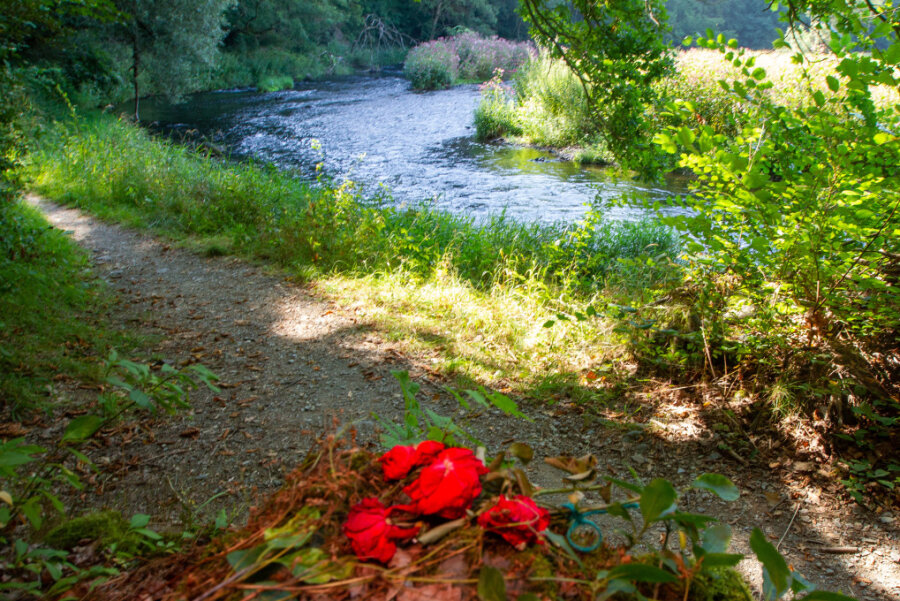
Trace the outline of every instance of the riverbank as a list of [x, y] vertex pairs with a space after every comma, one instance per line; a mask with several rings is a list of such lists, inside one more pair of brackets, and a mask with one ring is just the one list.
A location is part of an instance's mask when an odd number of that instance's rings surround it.
[[[610, 301], [638, 298], [667, 272], [662, 261], [647, 265], [646, 257], [677, 254], [676, 242], [664, 227], [647, 222], [607, 222], [597, 216], [576, 225], [523, 224], [501, 217], [476, 225], [471, 219], [423, 208], [398, 208], [364, 197], [350, 183], [334, 188], [326, 180], [316, 184], [250, 165], [225, 164], [168, 143], [151, 140], [145, 132], [102, 115], [74, 126], [62, 127], [33, 154], [25, 171], [34, 189], [54, 200], [73, 203], [106, 218], [149, 229], [210, 255], [234, 254], [273, 262], [301, 279], [340, 282], [347, 279], [366, 283], [356, 291], [374, 300], [375, 296], [391, 299], [389, 315], [404, 315], [412, 305], [432, 307], [424, 314], [439, 316], [440, 323], [415, 325], [421, 318], [414, 313], [395, 326], [397, 338], [411, 338], [417, 344], [434, 335], [432, 345], [447, 347], [445, 361], [449, 373], [487, 384], [509, 380], [521, 392], [559, 379], [564, 389], [573, 385], [581, 372], [625, 350], [616, 336], [607, 337], [601, 356], [594, 341], [613, 327], [601, 320], [562, 322], [552, 329], [542, 325], [560, 312], [571, 316], [603, 292]], [[348, 280], [332, 287], [348, 287]]]

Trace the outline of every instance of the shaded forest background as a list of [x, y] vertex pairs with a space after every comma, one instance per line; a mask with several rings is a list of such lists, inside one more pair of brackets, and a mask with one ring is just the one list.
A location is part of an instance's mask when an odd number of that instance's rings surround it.
[[[241, 86], [260, 86], [273, 77], [290, 77], [297, 80], [402, 62], [405, 50], [419, 42], [468, 30], [520, 41], [528, 38], [528, 29], [518, 13], [518, 0], [270, 0], [206, 0], [200, 3], [183, 0], [114, 0], [102, 11], [84, 9], [89, 4], [80, 1], [21, 3], [0, 17], [0, 28], [22, 30], [11, 58], [34, 67], [44, 79], [57, 72], [53, 85], [61, 81], [74, 104], [93, 106], [124, 101], [134, 96], [136, 86], [139, 95], [165, 94], [173, 98], [192, 91]], [[737, 39], [744, 47], [766, 49], [777, 36], [778, 16], [763, 0], [671, 0], [666, 3], [670, 26], [668, 37], [673, 43], [708, 28]], [[26, 14], [35, 7], [56, 13], [53, 27], [44, 27], [45, 16]], [[35, 21], [35, 27], [18, 28], [16, 23]], [[115, 16], [117, 10], [130, 16], [125, 22]]]

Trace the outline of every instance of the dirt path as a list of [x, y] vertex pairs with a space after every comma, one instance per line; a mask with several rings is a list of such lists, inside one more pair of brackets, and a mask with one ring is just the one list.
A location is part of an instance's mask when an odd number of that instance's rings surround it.
[[[66, 230], [91, 253], [98, 272], [121, 297], [112, 317], [159, 341], [154, 350], [160, 357], [181, 362], [198, 360], [221, 376], [223, 387], [217, 396], [204, 390], [192, 395], [192, 410], [177, 417], [124, 425], [90, 455], [103, 469], [83, 499], [84, 507], [110, 506], [126, 514], [143, 512], [176, 526], [219, 511], [239, 512], [257, 497], [280, 486], [281, 476], [302, 458], [311, 441], [339, 419], [342, 424], [355, 423], [361, 442], [375, 441], [377, 426], [371, 413], [396, 418], [402, 409], [402, 394], [390, 370], [407, 370], [422, 387], [420, 399], [440, 413], [462, 418], [439, 382], [429, 376], [427, 368], [379, 337], [373, 327], [317, 295], [313, 287], [299, 286], [238, 259], [200, 257], [143, 234], [100, 222], [75, 210], [30, 197], [56, 227]], [[494, 412], [475, 417], [471, 427], [490, 447], [515, 439], [534, 445], [538, 455], [594, 452], [600, 459], [600, 469], [624, 477], [630, 464], [645, 478], [664, 477], [683, 487], [704, 471], [717, 472], [732, 478], [742, 491], [741, 501], [727, 505], [694, 492], [684, 496], [686, 510], [704, 511], [733, 525], [736, 550], [749, 553], [747, 542], [752, 527], [759, 526], [776, 542], [783, 537], [780, 548], [794, 568], [822, 587], [873, 600], [900, 599], [900, 517], [888, 511], [878, 515], [838, 499], [803, 466], [770, 450], [745, 465], [717, 451], [717, 435], [692, 422], [691, 436], [677, 440], [652, 431], [609, 427], [572, 407], [531, 408], [534, 424], [508, 418]], [[536, 484], [557, 485], [553, 471], [535, 464], [532, 475]], [[740, 566], [753, 584], [760, 584], [759, 565], [747, 559]], [[685, 407], [670, 423], [690, 419], [692, 407]], [[854, 547], [854, 552], [834, 553], [836, 547]], [[58, 436], [61, 424], [45, 433]]]

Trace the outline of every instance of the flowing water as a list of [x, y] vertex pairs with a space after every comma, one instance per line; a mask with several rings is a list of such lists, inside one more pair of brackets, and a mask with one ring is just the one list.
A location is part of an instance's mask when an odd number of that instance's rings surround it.
[[[412, 93], [406, 80], [396, 74], [362, 75], [299, 84], [293, 89], [269, 94], [243, 90], [197, 94], [177, 106], [153, 99], [143, 103], [142, 120], [176, 137], [201, 135], [225, 147], [232, 157], [270, 163], [312, 176], [318, 163], [324, 163], [326, 172], [340, 179], [352, 179], [371, 191], [384, 185], [397, 203], [427, 205], [480, 218], [503, 211], [514, 219], [546, 222], [578, 219], [592, 201], [637, 194], [664, 201], [678, 190], [678, 182], [670, 182], [667, 189], [637, 184], [615, 177], [610, 170], [580, 166], [536, 149], [479, 143], [474, 140], [473, 112], [479, 101], [478, 86], [462, 86], [440, 92]], [[609, 211], [612, 218], [633, 219], [645, 214], [638, 207], [618, 207]]]

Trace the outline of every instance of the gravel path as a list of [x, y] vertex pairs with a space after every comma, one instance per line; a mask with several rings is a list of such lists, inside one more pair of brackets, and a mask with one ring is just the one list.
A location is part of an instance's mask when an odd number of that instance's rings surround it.
[[[192, 395], [192, 410], [175, 417], [124, 424], [89, 454], [102, 469], [82, 501], [85, 507], [109, 506], [129, 513], [150, 513], [158, 524], [188, 525], [191, 520], [223, 509], [239, 516], [261, 494], [278, 488], [283, 474], [300, 460], [314, 438], [339, 424], [355, 424], [361, 443], [374, 442], [378, 427], [371, 414], [397, 418], [402, 410], [402, 397], [391, 370], [407, 370], [422, 387], [422, 403], [445, 415], [464, 418], [424, 363], [403, 354], [399, 347], [382, 339], [374, 328], [317, 293], [314, 286], [293, 284], [279, 274], [232, 257], [207, 258], [173, 247], [153, 237], [99, 221], [80, 212], [30, 197], [56, 227], [67, 231], [92, 254], [97, 272], [120, 296], [111, 318], [151, 337], [158, 357], [182, 363], [199, 361], [221, 376], [222, 392], [200, 391]], [[683, 497], [686, 510], [708, 512], [733, 526], [736, 551], [747, 552], [751, 527], [760, 526], [779, 546], [793, 567], [819, 586], [869, 600], [900, 600], [900, 511], [873, 513], [840, 499], [807, 462], [793, 461], [779, 449], [767, 450], [746, 465], [717, 451], [717, 435], [692, 418], [696, 408], [687, 406], [660, 419], [691, 436], [668, 437], [655, 430], [612, 427], [574, 407], [530, 408], [533, 424], [489, 412], [472, 418], [472, 430], [492, 448], [514, 439], [534, 445], [539, 456], [593, 452], [599, 457], [601, 470], [623, 477], [631, 464], [643, 478], [665, 477], [682, 487], [703, 471], [719, 472], [733, 479], [743, 492], [740, 501], [729, 505], [692, 492]], [[558, 486], [556, 473], [538, 462], [530, 468], [536, 484]], [[739, 567], [756, 587], [760, 583], [759, 565], [747, 559]], [[62, 425], [54, 425], [44, 435], [58, 435]]]

